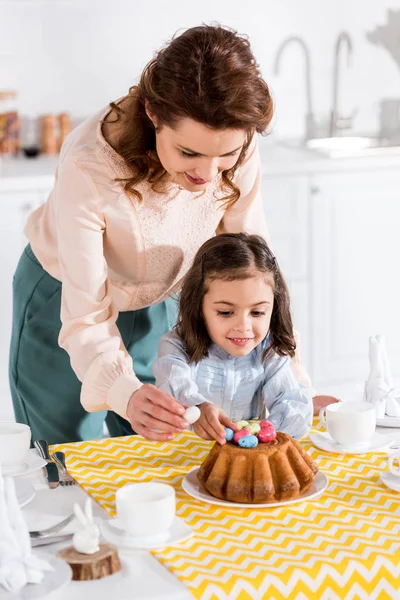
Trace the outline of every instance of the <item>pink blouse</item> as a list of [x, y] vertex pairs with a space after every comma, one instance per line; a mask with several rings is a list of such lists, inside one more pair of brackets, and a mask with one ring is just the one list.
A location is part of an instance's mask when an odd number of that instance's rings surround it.
[[155, 193], [146, 181], [137, 186], [143, 197], [142, 202], [127, 194], [115, 179], [130, 175], [125, 163], [105, 140], [101, 132], [101, 122], [108, 111], [108, 107], [83, 123], [72, 132], [62, 147], [54, 187], [46, 203], [30, 215], [25, 231], [34, 252], [44, 269], [62, 283], [61, 328], [59, 343], [69, 354], [72, 367], [82, 384], [81, 401], [88, 412], [110, 409], [125, 417], [130, 395], [142, 385], [134, 373], [134, 365], [123, 343], [116, 324], [119, 312], [134, 310], [161, 302], [180, 289], [182, 281], [200, 245], [216, 233], [245, 231], [262, 235], [269, 239], [260, 194], [260, 162], [257, 141], [252, 142], [246, 161], [237, 171], [234, 180], [241, 193], [239, 200], [225, 211], [218, 200], [218, 178], [202, 195], [191, 193], [172, 183], [166, 194]]

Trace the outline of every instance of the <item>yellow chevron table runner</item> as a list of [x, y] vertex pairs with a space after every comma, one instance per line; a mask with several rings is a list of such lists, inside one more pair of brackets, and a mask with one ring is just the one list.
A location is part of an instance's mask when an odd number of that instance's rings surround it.
[[279, 508], [249, 509], [224, 507], [204, 503], [188, 496], [180, 485], [186, 473], [200, 464], [212, 445], [191, 433], [185, 433], [166, 443], [148, 441], [138, 436], [133, 436], [52, 446], [52, 450], [65, 451], [69, 470], [85, 490], [111, 514], [115, 514], [115, 491], [128, 482], [156, 480], [174, 485], [177, 496], [177, 514], [194, 530], [194, 536], [185, 542], [151, 553], [187, 586], [194, 598], [205, 600], [312, 600], [400, 600], [400, 494], [390, 490], [379, 482], [379, 474], [387, 469], [387, 455], [383, 453], [358, 456], [331, 454], [318, 450], [308, 441], [301, 442], [329, 479], [328, 488], [319, 499]]

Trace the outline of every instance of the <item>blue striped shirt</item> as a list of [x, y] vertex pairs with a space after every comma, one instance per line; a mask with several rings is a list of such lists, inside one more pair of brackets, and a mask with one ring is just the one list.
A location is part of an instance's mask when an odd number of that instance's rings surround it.
[[311, 389], [300, 386], [292, 371], [289, 357], [282, 357], [274, 353], [263, 364], [261, 360], [262, 354], [269, 344], [268, 337], [247, 356], [234, 357], [214, 344], [210, 347], [208, 356], [196, 364], [189, 364], [189, 358], [181, 339], [173, 329], [160, 339], [158, 359], [153, 363], [153, 372], [156, 379], [156, 386], [173, 396], [184, 405], [193, 406], [208, 401], [218, 405], [233, 421], [264, 417], [266, 408], [268, 417], [277, 430], [285, 432], [295, 438], [299, 438], [307, 434], [312, 421], [313, 407]]

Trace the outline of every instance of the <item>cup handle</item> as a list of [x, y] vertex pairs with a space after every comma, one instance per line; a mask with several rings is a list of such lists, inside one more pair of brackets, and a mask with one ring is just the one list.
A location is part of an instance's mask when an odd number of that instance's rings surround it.
[[[391, 473], [397, 476], [400, 476], [400, 454], [396, 453], [389, 456], [388, 461], [388, 467]], [[395, 466], [395, 464], [396, 460], [399, 464], [399, 466]]]
[[324, 407], [319, 411], [319, 415], [320, 423], [326, 428], [327, 421], [326, 420], [326, 407]]

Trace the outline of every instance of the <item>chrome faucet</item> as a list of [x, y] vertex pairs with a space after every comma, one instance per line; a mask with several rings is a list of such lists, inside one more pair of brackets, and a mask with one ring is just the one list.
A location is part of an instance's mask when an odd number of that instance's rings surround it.
[[331, 112], [329, 132], [330, 137], [336, 136], [339, 130], [350, 127], [353, 116], [346, 118], [341, 118], [338, 107], [339, 87], [339, 63], [340, 51], [342, 44], [345, 44], [347, 49], [347, 66], [351, 66], [351, 62], [353, 47], [349, 34], [345, 32], [341, 32], [338, 36], [335, 48], [334, 71], [333, 88], [332, 107]]
[[306, 124], [306, 139], [314, 138], [315, 130], [315, 119], [313, 109], [311, 87], [311, 81], [310, 52], [304, 41], [299, 36], [291, 36], [282, 42], [282, 43], [278, 49], [275, 59], [274, 68], [274, 73], [279, 74], [279, 66], [282, 54], [288, 45], [295, 43], [299, 44], [303, 51], [305, 59], [306, 94], [307, 105]]

